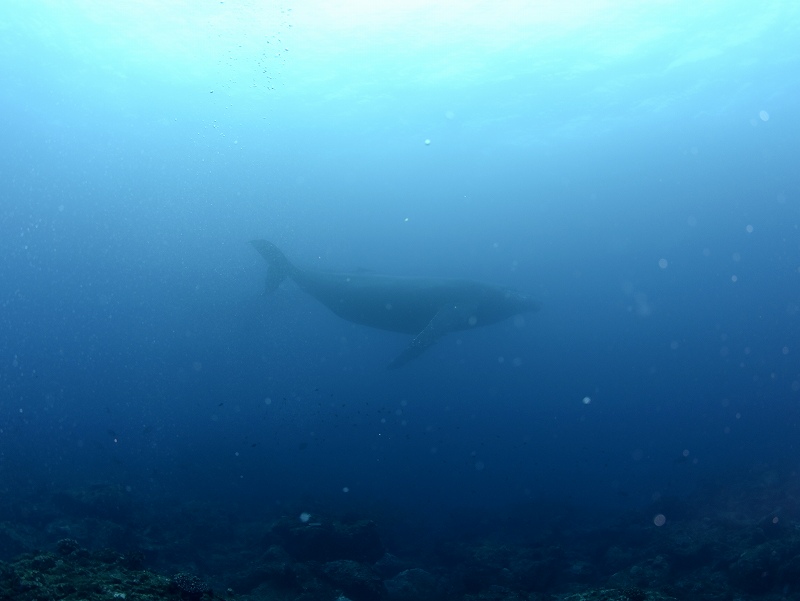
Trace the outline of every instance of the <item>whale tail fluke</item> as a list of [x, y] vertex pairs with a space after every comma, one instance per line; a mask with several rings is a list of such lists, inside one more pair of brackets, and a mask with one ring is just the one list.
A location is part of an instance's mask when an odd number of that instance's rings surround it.
[[283, 253], [273, 244], [265, 240], [254, 240], [250, 242], [254, 247], [268, 263], [269, 269], [266, 281], [266, 292], [270, 293], [274, 292], [285, 278], [291, 277], [296, 269], [289, 261]]

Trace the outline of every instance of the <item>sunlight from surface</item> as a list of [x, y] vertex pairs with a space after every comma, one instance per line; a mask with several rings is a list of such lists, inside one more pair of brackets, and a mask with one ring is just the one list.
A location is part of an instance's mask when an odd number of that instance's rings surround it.
[[[11, 0], [17, 14], [10, 13], [9, 30], [36, 42], [37, 48], [48, 50], [60, 78], [77, 90], [89, 83], [123, 97], [135, 91], [152, 90], [158, 102], [175, 93], [213, 94], [214, 104], [235, 100], [248, 110], [263, 112], [264, 102], [284, 101], [314, 112], [323, 108], [336, 119], [382, 113], [389, 114], [423, 104], [438, 93], [479, 127], [520, 117], [557, 122], [562, 131], [582, 129], [589, 122], [602, 129], [607, 119], [660, 112], [716, 87], [737, 64], [737, 79], [746, 82], [752, 71], [772, 68], [767, 64], [753, 65], [752, 56], [768, 56], [777, 63], [794, 55], [783, 45], [780, 52], [765, 51], [779, 30], [798, 20], [800, 10], [772, 0], [756, 5], [736, 0], [712, 0], [700, 3], [690, 0], [512, 0], [500, 3], [483, 0], [330, 1], [184, 0], [76, 0], [72, 2]], [[6, 39], [6, 52], [24, 53]], [[465, 111], [465, 100], [474, 105]]]
[[[50, 0], [46, 4], [56, 17], [37, 21], [38, 33], [46, 42], [59, 32], [72, 40], [73, 51], [100, 62], [107, 60], [137, 64], [150, 63], [154, 70], [179, 70], [185, 76], [208, 74], [219, 68], [235, 72], [275, 67], [290, 60], [295, 69], [285, 77], [304, 81], [324, 79], [350, 71], [374, 70], [373, 77], [433, 83], [451, 78], [496, 80], [525, 73], [556, 69], [561, 76], [596, 69], [612, 61], [636, 59], [654, 51], [665, 52], [664, 67], [712, 59], [763, 32], [776, 20], [780, 7], [772, 1], [753, 8], [739, 2], [666, 0], [643, 3], [635, 0], [513, 0], [499, 4], [485, 0], [407, 0], [403, 2], [348, 0], [272, 3], [252, 0], [196, 1], [123, 0], [111, 3], [100, 0], [77, 0], [68, 4]], [[705, 25], [715, 23], [713, 32]]]

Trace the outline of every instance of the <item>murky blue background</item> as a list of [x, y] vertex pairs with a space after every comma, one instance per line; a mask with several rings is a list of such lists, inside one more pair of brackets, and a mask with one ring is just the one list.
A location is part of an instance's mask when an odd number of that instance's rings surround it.
[[[0, 483], [6, 496], [23, 487], [67, 488], [106, 481], [140, 496], [229, 500], [254, 509], [314, 499], [344, 508], [387, 503], [431, 517], [464, 505], [499, 509], [533, 499], [557, 499], [588, 508], [644, 507], [654, 499], [685, 494], [714, 480], [744, 478], [758, 466], [796, 464], [799, 402], [800, 182], [797, 141], [800, 134], [800, 8], [789, 2], [436, 3], [218, 2], [60, 2], [9, 0], [0, 7], [0, 353]], [[416, 361], [395, 372], [384, 368], [410, 338], [344, 322], [288, 282], [272, 297], [262, 295], [267, 266], [247, 242], [255, 237], [273, 240], [298, 266], [468, 278], [524, 289], [542, 301], [542, 311], [478, 331], [449, 335]]]

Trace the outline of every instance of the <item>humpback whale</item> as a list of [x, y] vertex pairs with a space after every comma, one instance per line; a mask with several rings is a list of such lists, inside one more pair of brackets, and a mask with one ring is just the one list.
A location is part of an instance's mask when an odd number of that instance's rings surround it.
[[409, 345], [388, 364], [389, 369], [400, 367], [418, 356], [447, 333], [495, 323], [523, 312], [537, 311], [540, 305], [527, 295], [511, 289], [468, 280], [424, 277], [402, 277], [363, 272], [330, 272], [301, 269], [292, 264], [275, 245], [265, 240], [254, 240], [250, 242], [267, 262], [269, 268], [266, 283], [267, 293], [274, 292], [287, 277], [338, 316], [352, 322], [376, 328], [415, 335]]

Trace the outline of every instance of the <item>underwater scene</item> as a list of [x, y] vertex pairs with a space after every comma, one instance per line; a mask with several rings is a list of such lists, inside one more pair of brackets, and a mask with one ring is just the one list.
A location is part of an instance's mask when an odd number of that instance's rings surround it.
[[0, 600], [27, 601], [733, 601], [800, 600], [800, 3], [778, 0], [439, 0], [3, 0], [0, 14]]

